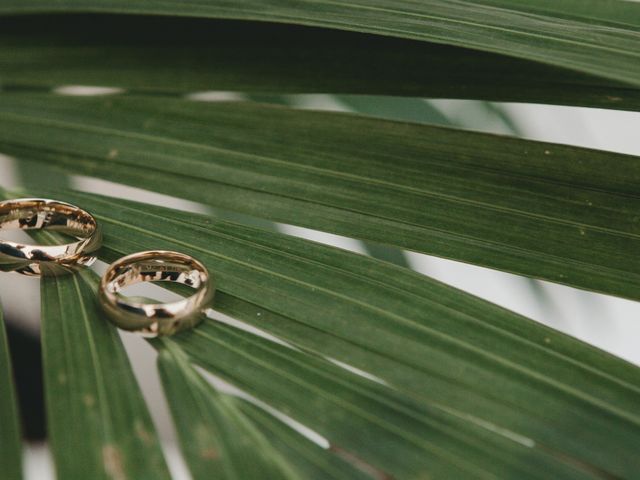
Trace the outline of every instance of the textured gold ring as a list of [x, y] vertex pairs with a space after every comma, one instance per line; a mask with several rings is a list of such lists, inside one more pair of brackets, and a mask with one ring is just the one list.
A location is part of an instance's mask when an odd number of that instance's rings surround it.
[[47, 230], [71, 236], [74, 241], [59, 245], [34, 245], [0, 239], [0, 271], [12, 271], [31, 276], [47, 276], [68, 274], [83, 266], [90, 266], [97, 258], [92, 254], [100, 248], [102, 240], [101, 229], [94, 217], [85, 210], [67, 203], [53, 200], [33, 198], [6, 200], [0, 203], [0, 232], [14, 229], [27, 230]]
[[[98, 297], [100, 305], [112, 323], [122, 329], [139, 333], [146, 337], [167, 336], [196, 325], [203, 319], [203, 313], [213, 300], [214, 290], [213, 282], [205, 266], [201, 263], [188, 255], [169, 251], [146, 251], [126, 256], [112, 264], [108, 269], [101, 281]], [[146, 303], [118, 294], [124, 288], [141, 282], [173, 282], [193, 288], [196, 292], [191, 296], [175, 302], [167, 303]]]

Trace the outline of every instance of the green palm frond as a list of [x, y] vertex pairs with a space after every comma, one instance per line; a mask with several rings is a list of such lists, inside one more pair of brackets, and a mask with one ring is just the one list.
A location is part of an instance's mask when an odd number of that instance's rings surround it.
[[460, 260], [628, 298], [640, 299], [640, 259], [627, 253], [640, 248], [640, 227], [633, 212], [640, 211], [640, 200], [635, 193], [640, 177], [640, 164], [637, 157], [437, 127], [395, 122], [336, 113], [300, 111], [281, 107], [238, 103], [207, 104], [162, 98], [118, 97], [103, 99], [69, 98], [49, 95], [5, 94], [0, 109], [0, 149], [9, 154], [55, 168], [68, 174], [84, 174], [192, 200], [254, 216]]
[[185, 353], [173, 342], [166, 340], [160, 344], [159, 367], [185, 455], [195, 478], [210, 478], [215, 475], [221, 478], [279, 478], [286, 479], [309, 478], [364, 479], [368, 477], [364, 472], [304, 437], [265, 411], [240, 398], [215, 391], [193, 367]]
[[[107, 263], [142, 249], [178, 250], [200, 259], [216, 276], [215, 312], [192, 331], [148, 342], [158, 353], [157, 365], [182, 453], [194, 479], [620, 479], [640, 478], [640, 368], [524, 317], [408, 269], [405, 249], [640, 301], [640, 159], [632, 156], [430, 125], [449, 122], [438, 110], [414, 97], [466, 98], [640, 110], [640, 4], [615, 0], [359, 1], [243, 1], [5, 0], [0, 6], [0, 123], [0, 152], [14, 158], [23, 179], [19, 188], [0, 190], [1, 198], [34, 195], [63, 199], [91, 211], [105, 229], [105, 243], [98, 256]], [[98, 275], [90, 270], [69, 277], [41, 279], [42, 338], [49, 441], [59, 479], [170, 479], [159, 439], [116, 328], [105, 320], [95, 302]], [[21, 479], [19, 425], [6, 337], [0, 327], [0, 469], [8, 480]], [[198, 214], [76, 189], [78, 175], [198, 202], [210, 214]], [[279, 233], [278, 222], [362, 240], [367, 256]], [[282, 94], [330, 92], [355, 114], [295, 109]], [[116, 87], [115, 95], [85, 98], [63, 95], [65, 85]], [[233, 91], [239, 100], [204, 104], [187, 96], [200, 90]], [[260, 97], [282, 105], [257, 104]]]
[[[45, 0], [7, 0], [0, 8], [0, 13], [92, 12], [167, 15], [266, 21], [318, 26], [426, 41], [476, 49], [541, 62], [639, 86], [640, 66], [640, 6], [632, 2], [614, 1], [599, 2], [595, 0], [581, 2], [573, 0], [557, 7], [547, 0], [528, 2], [517, 0], [448, 1], [442, 0], [426, 0], [421, 2], [381, 0], [353, 2], [340, 2], [327, 0], [303, 1], [298, 4], [276, 0], [224, 1], [170, 1], [148, 0], [132, 3], [125, 0], [67, 0], [52, 2]], [[593, 54], [598, 55], [599, 62], [593, 62]]]
[[631, 110], [640, 110], [640, 91], [637, 86], [558, 67], [471, 49], [378, 35], [259, 22], [233, 22], [182, 17], [77, 14], [73, 15], [33, 15], [21, 17], [0, 17], [0, 67], [3, 83], [8, 87], [49, 87], [53, 85], [93, 85], [115, 87], [144, 92], [185, 93], [210, 89], [239, 92], [280, 93], [338, 93], [461, 98], [574, 105]]
[[11, 369], [11, 365], [4, 324], [2, 318], [2, 312], [0, 308], [0, 427], [0, 469], [7, 480], [16, 480], [21, 478], [21, 465], [22, 461], [19, 428], [15, 394]]
[[50, 278], [42, 281], [42, 336], [44, 373], [47, 399], [48, 431], [59, 478], [143, 478], [153, 471], [156, 478], [170, 478], [150, 418], [116, 330], [103, 322], [95, 322], [98, 314], [94, 291], [81, 276], [70, 276], [62, 278]]
[[[177, 250], [199, 257], [216, 275], [219, 291], [216, 309], [274, 334], [303, 350], [299, 353], [212, 321], [175, 339], [197, 363], [334, 440], [377, 469], [395, 472], [402, 478], [415, 478], [405, 469], [444, 472], [461, 461], [463, 471], [511, 472], [509, 456], [502, 464], [481, 446], [495, 441], [495, 455], [503, 455], [507, 444], [512, 456], [520, 456], [524, 445], [546, 445], [531, 460], [559, 470], [602, 468], [620, 475], [637, 468], [635, 451], [624, 446], [637, 441], [639, 418], [635, 408], [639, 395], [640, 372], [632, 366], [524, 318], [402, 268], [337, 249], [202, 216], [88, 194], [58, 191], [59, 195], [92, 210], [107, 230], [104, 259], [110, 261], [132, 252], [154, 248]], [[380, 448], [388, 449], [397, 443], [399, 451], [386, 460], [369, 444], [349, 444], [349, 435], [365, 433], [380, 440]], [[402, 395], [337, 367], [327, 359], [334, 359], [376, 376]], [[474, 462], [458, 442], [462, 432], [480, 452]], [[450, 446], [428, 427], [437, 424], [436, 432], [450, 424]], [[594, 454], [589, 445], [606, 435], [609, 443]], [[409, 420], [412, 415], [423, 418], [421, 426]], [[584, 440], [578, 445], [570, 445], [576, 434]], [[410, 431], [397, 434], [398, 422]], [[411, 451], [416, 452], [408, 465], [405, 460]]]

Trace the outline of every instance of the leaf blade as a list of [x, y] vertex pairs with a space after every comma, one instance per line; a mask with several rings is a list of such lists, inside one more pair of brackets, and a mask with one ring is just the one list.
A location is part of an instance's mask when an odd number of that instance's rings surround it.
[[4, 478], [8, 480], [22, 480], [22, 450], [20, 432], [19, 419], [10, 358], [1, 305], [0, 307], [0, 392], [3, 392], [0, 396], [0, 469]]
[[640, 178], [640, 162], [637, 157], [450, 129], [323, 112], [304, 112], [278, 107], [234, 103], [210, 105], [159, 98], [61, 99], [48, 96], [3, 95], [0, 101], [0, 148], [6, 153], [54, 166], [68, 173], [80, 173], [157, 191], [279, 222], [288, 223], [459, 260], [577, 287], [640, 300], [640, 259], [631, 253], [640, 248], [640, 221], [635, 213], [640, 207], [636, 186]]
[[[424, 472], [428, 472], [438, 478], [463, 472], [473, 477], [484, 478], [494, 478], [493, 472], [517, 472], [521, 478], [541, 478], [537, 473], [540, 469], [537, 452], [528, 460], [535, 461], [536, 468], [532, 468], [529, 461], [518, 464], [508, 457], [504, 458], [503, 449], [512, 450], [515, 445], [503, 443], [496, 459], [491, 447], [496, 441], [492, 438], [482, 438], [482, 443], [475, 445], [465, 434], [460, 438], [447, 439], [446, 425], [433, 431], [421, 430], [424, 417], [418, 425], [415, 418], [406, 423], [408, 418], [400, 398], [395, 398], [394, 404], [389, 404], [391, 392], [387, 390], [370, 391], [371, 383], [364, 383], [346, 372], [325, 362], [320, 363], [308, 356], [298, 357], [298, 366], [307, 372], [329, 369], [333, 384], [337, 380], [343, 384], [359, 384], [360, 396], [355, 398], [349, 390], [336, 392], [334, 388], [326, 388], [326, 393], [302, 409], [293, 408], [303, 419], [318, 418], [316, 407], [321, 406], [339, 417], [345, 414], [344, 406], [348, 415], [343, 421], [333, 423], [328, 430], [344, 442], [346, 448], [333, 445], [332, 450], [349, 459], [376, 476], [386, 475], [377, 469], [375, 465], [387, 466], [403, 477], [420, 479]], [[567, 474], [567, 467], [556, 465], [543, 457], [545, 461], [544, 470], [564, 475], [560, 478], [580, 478], [573, 469]], [[231, 370], [251, 368], [251, 364], [241, 358], [256, 360], [254, 356], [245, 352], [234, 362], [236, 366]], [[355, 441], [363, 432], [372, 430], [379, 435], [377, 442]], [[404, 434], [402, 429], [390, 426], [392, 421], [401, 421], [415, 430], [413, 435]], [[309, 378], [302, 380], [288, 372], [284, 378], [295, 379], [293, 384], [308, 385]], [[278, 382], [278, 376], [261, 375], [262, 381]], [[276, 405], [287, 411], [291, 410], [290, 405], [280, 403], [276, 397]], [[379, 418], [374, 422], [370, 408], [376, 408]], [[359, 418], [355, 425], [348, 420], [355, 412]], [[400, 449], [402, 455], [390, 455], [389, 449]], [[319, 385], [312, 381], [313, 388], [309, 393], [318, 393]], [[186, 342], [185, 346], [194, 354], [192, 342]], [[362, 453], [365, 460], [372, 461], [372, 466], [358, 457], [358, 453]], [[374, 452], [386, 452], [381, 461]], [[374, 403], [367, 402], [368, 397], [379, 397]], [[212, 344], [208, 341], [204, 349], [210, 352]], [[460, 451], [454, 454], [447, 450], [453, 447]], [[328, 403], [321, 398], [327, 396], [332, 400]], [[249, 385], [248, 391], [255, 391], [254, 385]], [[435, 439], [429, 444], [427, 439], [433, 435]], [[274, 369], [270, 366], [268, 371], [279, 371], [278, 366]], [[429, 455], [428, 462], [423, 457], [427, 451]], [[286, 395], [290, 395], [289, 389], [285, 389]], [[267, 394], [266, 399], [275, 400]], [[240, 351], [233, 346], [231, 351]], [[304, 406], [306, 402], [296, 402]], [[211, 367], [205, 360], [204, 365]], [[263, 366], [272, 364], [267, 361]], [[197, 350], [194, 358], [198, 359]], [[406, 462], [410, 456], [412, 461]]]
[[[240, 4], [227, 1], [204, 2], [150, 1], [133, 5], [125, 0], [111, 0], [107, 2], [67, 0], [52, 4], [44, 0], [12, 0], [3, 4], [0, 10], [2, 14], [64, 12], [143, 13], [160, 15], [189, 16], [282, 22], [341, 29], [414, 39], [470, 48], [538, 61], [640, 86], [640, 64], [637, 60], [640, 49], [640, 9], [634, 2], [608, 2], [600, 5], [599, 16], [592, 15], [590, 8], [598, 2], [583, 3], [573, 2], [571, 8], [549, 9], [549, 2], [537, 2], [538, 8], [533, 10], [524, 2], [516, 0], [470, 1], [449, 2], [442, 0], [428, 0], [421, 2], [383, 0], [345, 3], [328, 0], [313, 2], [313, 8], [301, 9], [294, 5], [285, 5], [275, 0], [257, 0]], [[599, 59], [593, 62], [594, 54]]]
[[[197, 256], [215, 273], [220, 291], [260, 308], [245, 311], [241, 319], [253, 316], [255, 325], [268, 329], [284, 318], [281, 329], [290, 329], [289, 337], [322, 355], [340, 354], [342, 360], [354, 360], [367, 371], [367, 362], [380, 368], [373, 372], [402, 392], [401, 404], [421, 405], [446, 423], [457, 422], [479, 449], [487, 445], [486, 434], [494, 443], [510, 439], [510, 448], [523, 448], [514, 438], [529, 438], [543, 450], [529, 453], [547, 455], [545, 462], [555, 468], [578, 468], [624, 476], [624, 467], [633, 470], [634, 454], [628, 449], [640, 434], [640, 418], [634, 413], [640, 391], [640, 370], [622, 361], [512, 313], [393, 265], [306, 241], [185, 213], [82, 193], [64, 192], [65, 197], [92, 211], [105, 227], [106, 259], [111, 260], [130, 252], [152, 248], [175, 249]], [[290, 363], [293, 353], [282, 353], [246, 337], [247, 348], [256, 349], [255, 358], [248, 358], [234, 346], [240, 335], [208, 321], [198, 332], [184, 337], [195, 343], [184, 348], [218, 373], [220, 368], [236, 382], [270, 402], [278, 400], [278, 408], [292, 408], [285, 398], [274, 396], [273, 382], [284, 382], [282, 396], [293, 386], [287, 372], [297, 367]], [[346, 448], [362, 448], [355, 452], [382, 470], [404, 468], [388, 459], [381, 465], [371, 445], [352, 444], [345, 436]], [[284, 362], [284, 370], [271, 380], [256, 372], [272, 362]], [[299, 324], [321, 333], [311, 336], [306, 344], [297, 340], [295, 330]], [[490, 471], [506, 466], [480, 453], [474, 460]], [[298, 420], [315, 424], [320, 421], [298, 400]], [[595, 452], [588, 446], [606, 433], [611, 442]], [[334, 425], [322, 424], [326, 435], [347, 435]], [[304, 388], [310, 373], [304, 370], [297, 374], [299, 388]], [[321, 385], [329, 378], [322, 374], [312, 392], [326, 391]], [[311, 368], [319, 373], [333, 368], [325, 362]], [[454, 452], [465, 439], [448, 439]], [[323, 405], [329, 416], [337, 399]], [[427, 431], [422, 427], [419, 434], [424, 449]], [[273, 320], [260, 322], [270, 311], [277, 315]], [[314, 362], [306, 358], [299, 368], [306, 369]], [[226, 302], [229, 313], [242, 311]], [[222, 345], [215, 338], [228, 334]], [[302, 399], [311, 395], [296, 389]], [[339, 397], [352, 395], [342, 389]], [[628, 455], [623, 463], [619, 455]]]
[[[89, 15], [58, 15], [52, 23], [50, 16], [0, 17], [0, 66], [4, 86], [51, 88], [61, 85], [90, 85], [122, 88], [134, 91], [185, 93], [208, 90], [267, 93], [338, 93], [478, 99], [561, 104], [632, 110], [640, 110], [640, 90], [614, 82], [532, 62], [460, 48], [376, 35], [256, 22], [235, 22], [201, 19], [93, 14]], [[166, 36], [167, 29], [176, 32], [170, 39]]]
[[90, 474], [92, 478], [116, 479], [133, 477], [140, 478], [170, 478], [152, 424], [120, 341], [114, 328], [98, 318], [97, 309], [94, 303], [94, 292], [85, 279], [86, 273], [82, 273], [79, 280], [77, 275], [59, 278], [47, 278], [42, 281], [43, 341], [44, 367], [49, 433], [58, 475], [63, 479]]
[[[436, 478], [447, 478], [458, 475], [474, 478], [499, 478], [512, 475], [522, 478], [537, 478], [543, 470], [561, 478], [582, 478], [581, 468], [575, 469], [550, 455], [535, 451], [523, 452], [523, 446], [491, 435], [464, 422], [456, 422], [423, 405], [416, 405], [384, 388], [345, 372], [326, 362], [302, 357], [278, 345], [208, 322], [192, 335], [182, 337], [180, 342], [197, 363], [314, 429], [329, 439], [333, 450], [358, 459], [382, 477], [386, 475], [418, 479], [426, 475]], [[215, 345], [215, 354], [210, 348]]]
[[[183, 449], [195, 479], [211, 478], [212, 473], [216, 472], [217, 478], [278, 478], [288, 479], [319, 478], [347, 479], [364, 478], [357, 470], [291, 431], [287, 432], [287, 427], [239, 399], [214, 390], [193, 368], [179, 346], [171, 340], [166, 340], [157, 346], [159, 350], [158, 364], [165, 391], [168, 397]], [[314, 459], [318, 464], [305, 464], [305, 457]], [[289, 454], [296, 449], [296, 455], [282, 456], [282, 448]], [[266, 427], [268, 436], [261, 430]], [[262, 424], [257, 424], [254, 419], [259, 419]], [[281, 445], [279, 450], [274, 444]]]

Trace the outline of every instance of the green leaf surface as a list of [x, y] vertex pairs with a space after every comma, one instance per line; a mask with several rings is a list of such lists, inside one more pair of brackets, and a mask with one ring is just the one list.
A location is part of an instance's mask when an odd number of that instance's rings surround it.
[[[15, 164], [15, 168], [18, 178], [19, 185], [27, 191], [42, 188], [70, 188], [69, 181], [69, 175], [55, 168], [41, 163], [37, 164], [27, 161], [22, 161]], [[56, 243], [54, 239], [56, 235], [52, 232], [34, 230], [29, 233], [35, 240]], [[56, 242], [60, 244], [65, 242]]]
[[160, 346], [158, 365], [183, 450], [194, 479], [265, 479], [336, 479], [350, 480], [369, 478], [341, 459], [309, 441], [266, 413], [240, 399], [218, 392], [197, 373], [180, 347], [170, 340], [165, 340]]
[[[448, 478], [462, 475], [468, 478], [502, 478], [507, 475], [522, 478], [545, 478], [542, 473], [558, 478], [584, 478], [584, 473], [562, 459], [556, 459], [544, 452], [530, 451], [522, 445], [489, 435], [481, 429], [464, 423], [452, 424], [451, 419], [440, 419], [426, 408], [326, 361], [293, 352], [283, 347], [275, 347], [275, 356], [269, 355], [270, 343], [222, 325], [222, 331], [217, 331], [219, 325], [212, 324], [216, 329], [211, 331], [199, 327], [197, 339], [188, 334], [176, 338], [179, 344], [188, 348], [194, 359], [218, 374], [242, 387], [247, 370], [256, 370], [260, 380], [250, 378], [246, 389], [327, 434], [337, 443], [332, 443], [324, 458], [312, 458], [298, 437], [295, 449], [289, 444], [283, 446], [290, 455], [295, 450], [295, 457], [286, 460], [307, 471], [311, 467], [322, 472], [309, 478], [324, 478], [330, 472], [330, 478], [341, 478], [345, 468], [342, 458], [372, 478], [403, 478], [421, 480], [426, 475], [430, 478]], [[262, 424], [259, 428], [271, 434], [282, 433], [283, 426], [248, 405], [237, 404], [245, 415]], [[236, 443], [229, 455], [242, 457], [242, 444]], [[294, 363], [285, 364], [285, 372], [280, 369], [282, 358], [290, 358]], [[280, 440], [275, 438], [276, 449], [284, 450]], [[234, 443], [243, 434], [234, 429]], [[351, 470], [352, 478], [360, 478], [360, 474]], [[230, 353], [232, 366], [225, 359]], [[234, 372], [231, 376], [225, 371], [229, 368]], [[181, 405], [185, 408], [184, 390]], [[252, 348], [256, 340], [259, 350]], [[212, 348], [219, 349], [213, 356]], [[273, 396], [274, 387], [279, 393]]]
[[[380, 399], [353, 418], [351, 409], [332, 411], [349, 397], [360, 406], [365, 400], [349, 390], [358, 377], [340, 381], [334, 364], [318, 359], [321, 364], [308, 367], [309, 357], [266, 344], [211, 322], [186, 337], [185, 349], [201, 362], [311, 427], [380, 470], [408, 473], [409, 466], [446, 470], [451, 467], [504, 473], [516, 456], [541, 464], [555, 473], [554, 478], [574, 478], [577, 472], [597, 472], [596, 476], [631, 476], [639, 469], [636, 445], [640, 442], [640, 417], [636, 414], [640, 393], [640, 370], [618, 359], [522, 317], [403, 268], [330, 247], [188, 213], [88, 194], [60, 191], [55, 194], [90, 210], [104, 224], [106, 247], [101, 254], [108, 262], [132, 252], [153, 248], [178, 250], [196, 256], [215, 272], [224, 309], [260, 327], [299, 342], [305, 350], [332, 357], [381, 378], [399, 392], [390, 411], [385, 399], [390, 390], [385, 387]], [[373, 438], [384, 435], [404, 453], [395, 455], [383, 441], [388, 457], [377, 449], [383, 446], [356, 441], [365, 432]], [[372, 408], [378, 416], [390, 415], [389, 425], [403, 421], [400, 437], [388, 426], [370, 425]], [[406, 407], [439, 426], [430, 429], [405, 416]], [[533, 478], [540, 473], [526, 462], [517, 467]], [[309, 384], [312, 370], [331, 370]], [[318, 397], [323, 415], [311, 399]], [[376, 385], [366, 380], [367, 392]], [[337, 397], [327, 399], [320, 392]], [[273, 372], [275, 363], [284, 363]]]
[[616, 0], [580, 2], [576, 0], [558, 6], [547, 0], [461, 0], [453, 2], [446, 0], [361, 0], [357, 2], [340, 2], [332, 0], [307, 0], [299, 2], [284, 2], [280, 0], [255, 0], [239, 2], [231, 0], [188, 1], [166, 0], [150, 0], [135, 2], [124, 0], [5, 0], [0, 7], [0, 14], [64, 12], [107, 12], [257, 20], [325, 27], [440, 43], [527, 59], [591, 74], [640, 86], [640, 7], [637, 3]]
[[0, 305], [0, 471], [4, 480], [22, 480], [22, 452], [19, 420], [9, 351], [2, 314], [2, 309]]
[[470, 422], [462, 421], [424, 404], [414, 402], [386, 387], [348, 372], [325, 360], [298, 353], [288, 348], [214, 322], [208, 322], [200, 328], [177, 339], [194, 360], [213, 372], [317, 431], [330, 441], [332, 450], [356, 461], [376, 477], [412, 479], [433, 478], [544, 478], [548, 475], [558, 478], [584, 478], [584, 472], [545, 452], [534, 450], [486, 431]]
[[443, 126], [461, 126], [454, 123], [436, 108], [427, 101], [413, 98], [403, 98], [376, 96], [340, 95], [333, 97], [354, 113], [380, 118], [409, 122], [420, 123], [425, 123]]
[[[149, 248], [178, 250], [202, 260], [215, 274], [219, 288], [214, 308], [270, 335], [264, 336], [226, 320], [207, 320], [194, 329], [165, 341], [159, 361], [186, 455], [195, 476], [341, 478], [351, 467], [379, 479], [640, 479], [640, 369], [572, 338], [409, 270], [361, 255], [233, 222], [70, 190], [53, 181], [54, 173], [87, 175], [181, 197], [273, 222], [286, 222], [392, 246], [437, 255], [633, 299], [640, 299], [640, 195], [640, 158], [359, 116], [236, 103], [209, 105], [153, 96], [75, 99], [30, 93], [0, 94], [0, 151], [20, 158], [21, 167], [53, 182], [27, 182], [28, 191], [72, 202], [94, 213], [105, 229], [104, 261]], [[179, 1], [175, 0], [6, 0], [0, 8], [0, 82], [18, 90], [70, 82], [174, 93], [234, 84], [261, 93], [320, 91], [405, 95], [464, 96], [639, 109], [640, 76], [640, 3], [614, 0], [399, 0], [363, 0], [359, 3], [318, 0]], [[96, 276], [87, 270], [78, 275], [42, 280], [44, 366], [50, 441], [59, 478], [169, 478], [156, 435], [115, 329], [101, 318], [94, 302]], [[264, 411], [213, 390], [193, 368], [192, 362], [325, 437], [330, 449], [321, 452]], [[258, 20], [292, 25], [263, 24], [258, 36], [282, 35], [264, 42], [249, 35], [231, 50], [234, 25], [253, 30]], [[12, 14], [91, 11], [91, 15], [51, 16], [53, 43], [45, 48], [49, 19]], [[0, 388], [2, 384], [6, 341], [0, 331]], [[219, 463], [201, 456], [229, 448]], [[113, 43], [114, 25], [125, 26], [121, 41]], [[379, 78], [368, 92], [356, 89], [369, 78]], [[6, 399], [0, 397], [0, 422], [4, 421]], [[151, 17], [99, 15], [117, 12]], [[500, 72], [509, 79], [501, 91]]]
[[54, 456], [58, 478], [64, 479], [79, 478], [122, 480], [131, 478], [142, 479], [170, 479], [155, 431], [116, 329], [99, 317], [90, 271], [75, 275], [43, 279], [41, 288], [43, 329], [42, 336], [49, 440]]
[[246, 417], [250, 419], [254, 424], [271, 442], [273, 447], [278, 450], [287, 461], [295, 465], [298, 471], [305, 473], [302, 478], [326, 479], [367, 479], [374, 478], [377, 472], [373, 471], [357, 459], [344, 454], [334, 448], [322, 449], [315, 443], [300, 434], [284, 423], [262, 409], [246, 401], [236, 399], [236, 405]]
[[[400, 98], [348, 96], [340, 97], [332, 96], [341, 104], [354, 113], [363, 113], [386, 118], [391, 118], [402, 115], [403, 120], [407, 117], [425, 123], [443, 123], [448, 124], [447, 119], [434, 108], [421, 99], [406, 99]], [[360, 243], [364, 251], [371, 256], [401, 266], [411, 268], [406, 255], [403, 250], [385, 245], [365, 241]], [[264, 103], [295, 107], [295, 97], [283, 96], [249, 96], [249, 100]], [[228, 220], [235, 220], [230, 218]]]
[[6, 86], [49, 87], [63, 85], [91, 85], [117, 87], [131, 90], [181, 93], [208, 90], [272, 93], [338, 93], [480, 99], [562, 104], [633, 110], [640, 110], [640, 90], [620, 83], [533, 62], [461, 48], [383, 36], [288, 25], [203, 19], [94, 14], [76, 15], [0, 17], [0, 82]]
[[636, 187], [640, 179], [640, 161], [637, 157], [465, 131], [331, 113], [299, 111], [281, 107], [236, 103], [207, 104], [162, 98], [115, 97], [106, 99], [71, 98], [47, 95], [0, 95], [0, 152], [58, 167], [67, 173], [88, 175], [176, 196], [274, 221], [284, 222], [463, 261], [605, 293], [640, 300], [640, 224], [640, 198]]
[[362, 242], [363, 250], [369, 255], [374, 258], [389, 262], [402, 267], [410, 268], [410, 264], [404, 251], [394, 248], [370, 242]]

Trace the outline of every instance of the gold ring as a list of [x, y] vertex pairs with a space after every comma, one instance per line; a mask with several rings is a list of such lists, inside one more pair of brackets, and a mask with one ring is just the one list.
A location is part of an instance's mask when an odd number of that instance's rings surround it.
[[102, 240], [101, 229], [94, 217], [84, 210], [68, 203], [45, 199], [27, 198], [9, 200], [0, 202], [0, 231], [13, 229], [30, 230], [47, 230], [68, 235], [74, 238], [73, 242], [60, 245], [34, 245], [0, 239], [0, 271], [12, 271], [31, 276], [47, 276], [71, 273], [83, 266], [90, 266], [97, 258], [92, 254], [100, 248]]
[[[146, 337], [166, 336], [197, 325], [204, 317], [203, 313], [212, 302], [215, 290], [209, 274], [205, 266], [190, 256], [170, 251], [146, 251], [124, 257], [112, 264], [102, 278], [98, 295], [99, 303], [111, 322], [122, 329], [139, 333]], [[125, 287], [144, 282], [164, 282], [183, 284], [197, 291], [191, 296], [172, 303], [147, 303], [120, 295], [119, 292]]]

